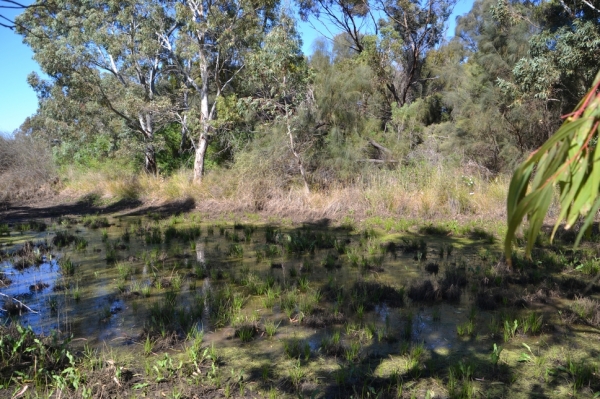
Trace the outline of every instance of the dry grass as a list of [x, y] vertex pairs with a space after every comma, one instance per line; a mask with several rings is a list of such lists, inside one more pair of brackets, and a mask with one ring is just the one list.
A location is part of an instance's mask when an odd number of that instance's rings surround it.
[[71, 195], [82, 195], [93, 193], [112, 199], [133, 198], [149, 203], [153, 203], [192, 198], [201, 210], [217, 212], [259, 212], [274, 216], [310, 219], [328, 218], [339, 219], [351, 214], [360, 219], [375, 215], [408, 218], [435, 219], [466, 218], [503, 219], [505, 215], [505, 201], [508, 184], [508, 176], [500, 176], [488, 181], [480, 176], [466, 175], [464, 170], [427, 167], [414, 167], [395, 170], [374, 170], [367, 175], [362, 175], [351, 184], [305, 194], [300, 185], [265, 165], [259, 165], [254, 169], [242, 168], [223, 169], [209, 173], [201, 186], [192, 185], [192, 172], [187, 170], [182, 170], [167, 178], [150, 176], [111, 166], [85, 171], [70, 169], [65, 172], [66, 188]]
[[578, 316], [580, 320], [593, 326], [598, 327], [600, 324], [600, 303], [597, 301], [589, 298], [585, 298], [580, 296], [576, 296], [575, 300], [571, 307], [571, 312]]
[[51, 155], [47, 146], [42, 143], [24, 135], [18, 135], [13, 138], [0, 137], [0, 203], [39, 197], [51, 192], [57, 175], [53, 166]]

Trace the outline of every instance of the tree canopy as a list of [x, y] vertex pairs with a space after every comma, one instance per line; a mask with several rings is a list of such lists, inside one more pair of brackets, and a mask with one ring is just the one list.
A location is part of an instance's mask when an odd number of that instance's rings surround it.
[[53, 144], [56, 160], [82, 162], [115, 158], [129, 159], [152, 175], [172, 172], [177, 166], [191, 169], [197, 184], [211, 168], [230, 168], [243, 158], [279, 171], [285, 184], [304, 186], [305, 190], [330, 187], [351, 181], [366, 168], [396, 168], [420, 162], [474, 164], [488, 176], [513, 170], [528, 154], [552, 137], [561, 125], [561, 117], [574, 107], [592, 83], [597, 71], [596, 54], [600, 53], [599, 0], [580, 2], [543, 2], [476, 0], [470, 12], [458, 18], [455, 37], [445, 40], [446, 23], [455, 5], [451, 0], [298, 1], [299, 19], [317, 19], [337, 30], [332, 36], [318, 40], [310, 57], [301, 52], [302, 36], [297, 27], [294, 12], [275, 0], [191, 0], [102, 2], [71, 0], [38, 0], [17, 19], [17, 28], [50, 80], [31, 75], [29, 81], [39, 95], [39, 111], [22, 126], [23, 131]]

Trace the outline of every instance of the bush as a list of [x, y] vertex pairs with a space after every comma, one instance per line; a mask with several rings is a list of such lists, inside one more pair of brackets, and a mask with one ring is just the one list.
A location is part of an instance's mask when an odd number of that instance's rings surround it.
[[40, 196], [50, 191], [52, 183], [56, 181], [56, 174], [49, 148], [43, 143], [23, 134], [18, 133], [13, 138], [0, 136], [0, 203], [18, 200], [29, 199]]

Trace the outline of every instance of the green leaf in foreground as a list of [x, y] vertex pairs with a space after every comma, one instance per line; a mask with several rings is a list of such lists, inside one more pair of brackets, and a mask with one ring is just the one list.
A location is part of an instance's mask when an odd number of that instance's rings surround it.
[[581, 215], [586, 218], [575, 242], [575, 247], [579, 244], [584, 232], [591, 226], [594, 216], [600, 207], [599, 189], [600, 183], [600, 150], [597, 145], [600, 131], [600, 72], [596, 77], [592, 88], [581, 101], [574, 112], [566, 116], [566, 120], [557, 132], [516, 169], [510, 183], [507, 201], [507, 220], [508, 226], [505, 241], [505, 256], [510, 263], [512, 252], [512, 244], [517, 230], [526, 216], [530, 224], [525, 237], [527, 241], [526, 253], [529, 257], [536, 238], [542, 226], [553, 196], [555, 184], [559, 190], [560, 213], [556, 221], [552, 234], [552, 239], [561, 222], [566, 221], [565, 229], [571, 228]]

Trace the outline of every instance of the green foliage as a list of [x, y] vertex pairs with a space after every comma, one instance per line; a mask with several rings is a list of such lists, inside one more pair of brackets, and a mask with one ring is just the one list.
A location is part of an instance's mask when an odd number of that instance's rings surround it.
[[160, 174], [169, 175], [177, 170], [191, 165], [191, 147], [189, 142], [182, 143], [181, 126], [174, 123], [166, 126], [158, 132], [156, 134], [157, 147], [156, 160]]
[[[380, 169], [467, 164], [483, 179], [513, 168], [526, 152], [541, 145], [558, 127], [560, 114], [571, 108], [595, 77], [600, 40], [596, 11], [586, 3], [557, 3], [475, 1], [471, 11], [458, 19], [455, 38], [443, 43], [444, 27], [455, 1], [435, 0], [423, 4], [403, 0], [347, 5], [329, 1], [301, 0], [299, 5], [301, 17], [327, 19], [341, 31], [330, 43], [319, 39], [309, 60], [301, 51], [301, 37], [291, 11], [277, 1], [221, 0], [196, 9], [197, 2], [124, 1], [108, 5], [96, 0], [82, 4], [72, 0], [58, 0], [55, 7], [29, 7], [18, 20], [17, 29], [32, 50], [48, 80], [34, 74], [28, 80], [38, 95], [39, 111], [24, 123], [21, 133], [50, 142], [58, 165], [70, 165], [123, 177], [122, 170], [168, 174], [195, 165], [195, 180], [199, 182], [203, 168], [221, 177], [232, 176], [242, 183], [223, 185], [223, 190], [245, 192], [257, 210], [263, 209], [266, 198], [274, 198], [267, 188], [286, 189], [303, 183], [306, 188], [327, 189], [353, 184], [374, 187], [381, 181]], [[458, 213], [469, 212], [459, 197]], [[136, 47], [128, 48], [129, 37], [136, 37]], [[425, 172], [418, 184], [429, 185]]]
[[563, 220], [567, 221], [565, 229], [571, 228], [581, 215], [586, 218], [576, 238], [575, 245], [579, 243], [583, 235], [591, 225], [600, 206], [598, 191], [600, 187], [600, 151], [597, 143], [600, 132], [600, 95], [597, 90], [600, 85], [600, 72], [593, 87], [557, 132], [522, 164], [515, 171], [510, 184], [507, 205], [508, 228], [505, 241], [505, 254], [508, 260], [512, 258], [512, 243], [517, 229], [524, 217], [528, 216], [529, 226], [526, 236], [527, 242], [526, 253], [530, 253], [552, 200], [554, 185], [558, 185], [560, 192], [559, 200], [561, 211], [556, 221], [552, 237]]
[[46, 384], [51, 383], [60, 389], [71, 388], [78, 389], [82, 377], [75, 368], [74, 357], [67, 349], [69, 341], [59, 342], [50, 338], [36, 337], [31, 327], [25, 328], [17, 324], [13, 324], [9, 326], [0, 325], [0, 383], [6, 384], [17, 375], [40, 384]]

